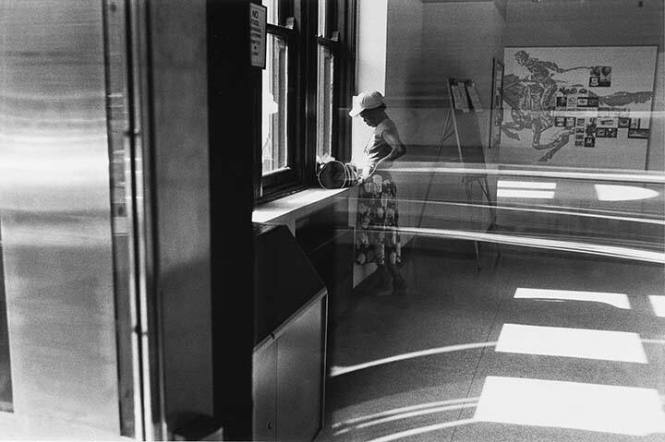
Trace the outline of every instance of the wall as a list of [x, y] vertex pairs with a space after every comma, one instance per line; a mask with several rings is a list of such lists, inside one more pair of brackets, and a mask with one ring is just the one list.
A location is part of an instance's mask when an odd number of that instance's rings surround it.
[[[387, 57], [386, 44], [388, 0], [372, 0], [371, 2], [365, 1], [358, 1], [357, 43], [356, 92], [377, 90], [385, 94], [386, 84], [386, 61]], [[362, 152], [367, 140], [372, 132], [359, 118], [354, 118], [352, 122], [352, 157], [353, 161], [359, 161], [362, 156]]]
[[389, 0], [388, 5], [386, 55], [386, 87], [387, 97], [397, 104], [419, 93], [417, 79], [420, 75], [420, 69], [422, 58], [423, 11], [425, 6], [421, 3], [408, 0]]
[[206, 0], [168, 0], [151, 5], [154, 115], [154, 153], [156, 189], [157, 281], [163, 316], [164, 387], [167, 422], [170, 430], [181, 424], [180, 419], [188, 412], [212, 414], [212, 365], [210, 297], [210, 224], [208, 162], [208, 127], [206, 59]]
[[[472, 79], [476, 82], [483, 107], [489, 106], [493, 56], [502, 59], [503, 53], [502, 37], [504, 21], [499, 8], [492, 1], [450, 2], [414, 2], [406, 0], [390, 0], [388, 14], [386, 89], [388, 101], [392, 110], [391, 114], [400, 127], [405, 144], [417, 146], [439, 145], [447, 100], [445, 79], [451, 77]], [[483, 141], [487, 143], [488, 135], [486, 130], [489, 118], [488, 112], [479, 114]]]
[[652, 120], [650, 144], [647, 156], [647, 169], [661, 171], [665, 170], [665, 152], [663, 146], [665, 124], [663, 114], [665, 107], [665, 97], [663, 81], [665, 75], [663, 51], [664, 1], [660, 0], [642, 0], [643, 7], [638, 7], [638, 1], [614, 0], [587, 0], [583, 1], [561, 0], [549, 0], [545, 2], [535, 3], [529, 0], [510, 0], [507, 6], [505, 46], [610, 46], [655, 45], [659, 47], [657, 64], [654, 108], [655, 114]]
[[426, 94], [421, 83], [423, 58], [422, 58], [424, 7], [423, 3], [406, 0], [390, 0], [388, 11], [388, 20], [386, 56], [386, 94], [390, 117], [396, 122], [400, 131], [400, 135], [405, 144], [411, 145], [422, 131], [420, 124], [419, 102]]
[[[453, 137], [446, 141], [447, 148], [440, 150], [448, 102], [446, 78], [473, 79], [476, 83], [483, 109], [477, 114], [481, 141], [490, 162], [494, 151], [487, 152], [490, 114], [487, 110], [490, 102], [493, 58], [502, 59], [504, 22], [502, 4], [491, 1], [453, 2], [416, 2], [404, 0], [390, 0], [388, 11], [386, 91], [389, 115], [395, 120], [408, 152], [401, 162], [459, 161]], [[418, 200], [438, 201], [449, 200], [464, 200], [466, 196], [457, 176], [437, 177], [431, 191], [427, 191], [433, 174], [414, 174], [393, 172], [400, 199], [400, 226], [421, 226], [421, 219], [429, 219], [423, 226], [431, 222], [431, 227], [458, 227], [462, 221], [465, 225], [474, 215], [459, 207], [449, 207], [445, 210], [434, 210], [436, 205], [428, 204], [425, 212]], [[467, 133], [472, 129], [461, 124], [459, 130]]]
[[[475, 80], [483, 108], [489, 108], [490, 101], [493, 58], [503, 59], [503, 44], [504, 20], [494, 2], [480, 1], [463, 3], [429, 3], [424, 6], [423, 57], [423, 65], [421, 77], [439, 96], [443, 97], [444, 79], [449, 77]], [[487, 148], [489, 133], [489, 112], [484, 111], [478, 114], [482, 143]], [[438, 132], [433, 130], [423, 133], [422, 143], [436, 143], [441, 132], [441, 123], [430, 119], [430, 125], [439, 128]], [[443, 110], [438, 118], [443, 118]]]

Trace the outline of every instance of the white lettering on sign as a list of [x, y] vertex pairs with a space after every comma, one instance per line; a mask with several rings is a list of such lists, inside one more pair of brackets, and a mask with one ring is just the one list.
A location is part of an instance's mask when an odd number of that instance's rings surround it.
[[249, 31], [250, 43], [250, 60], [251, 66], [265, 68], [266, 54], [266, 28], [267, 10], [266, 6], [250, 3], [250, 12], [249, 21], [250, 27]]

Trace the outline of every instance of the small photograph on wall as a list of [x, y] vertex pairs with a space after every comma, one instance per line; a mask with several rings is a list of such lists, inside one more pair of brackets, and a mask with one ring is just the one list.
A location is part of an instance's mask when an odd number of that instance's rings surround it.
[[[614, 136], [616, 129], [629, 127], [628, 118], [633, 119], [636, 115], [647, 119], [651, 118], [658, 46], [577, 46], [573, 47], [508, 47], [504, 49], [505, 66], [503, 96], [502, 151], [500, 160], [516, 164], [538, 164], [545, 163], [558, 166], [632, 169], [644, 169], [649, 138], [635, 131], [630, 139], [621, 134]], [[578, 126], [585, 129], [585, 146], [595, 149], [572, 149], [580, 140], [576, 138]], [[596, 138], [596, 128], [604, 128], [600, 137]], [[576, 117], [574, 126], [565, 118]], [[589, 122], [594, 118], [600, 119], [594, 123]]]
[[598, 121], [598, 125], [599, 127], [610, 128], [614, 128], [618, 127], [618, 120], [617, 118], [609, 117], [604, 117], [600, 118], [599, 116]]
[[612, 66], [593, 66], [590, 71], [589, 86], [592, 87], [611, 87], [611, 82]]
[[567, 96], [567, 103], [566, 105], [567, 109], [575, 109], [577, 106], [577, 96], [576, 98], [573, 94]]
[[576, 119], [575, 117], [565, 117], [565, 127], [568, 128], [573, 128], [575, 127]]
[[641, 139], [647, 139], [649, 136], [649, 129], [643, 129], [637, 128], [639, 129], [629, 129], [628, 132], [628, 138]]

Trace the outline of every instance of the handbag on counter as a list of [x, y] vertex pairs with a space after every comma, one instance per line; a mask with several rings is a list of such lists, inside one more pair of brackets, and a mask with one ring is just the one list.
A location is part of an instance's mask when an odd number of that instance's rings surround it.
[[342, 163], [341, 161], [333, 160], [320, 165], [317, 175], [318, 181], [320, 186], [325, 189], [339, 189], [352, 186], [358, 182], [359, 178], [358, 168], [350, 163]]

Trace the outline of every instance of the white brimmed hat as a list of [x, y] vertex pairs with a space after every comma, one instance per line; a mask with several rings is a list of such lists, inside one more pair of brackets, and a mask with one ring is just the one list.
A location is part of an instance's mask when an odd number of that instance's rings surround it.
[[377, 108], [384, 104], [384, 97], [380, 92], [376, 91], [370, 92], [363, 92], [358, 95], [353, 97], [353, 106], [349, 114], [352, 118], [358, 115], [364, 110]]

